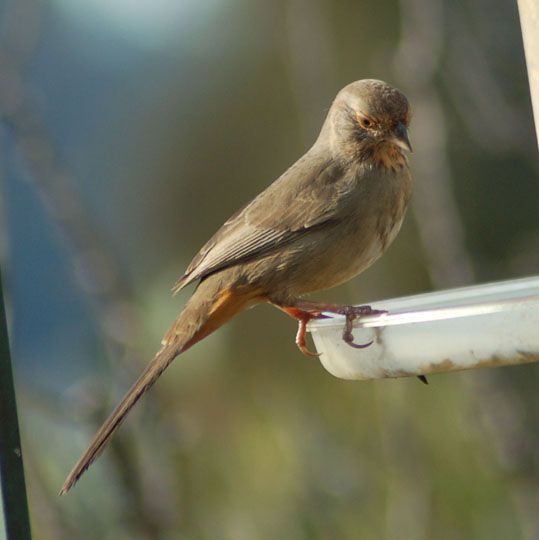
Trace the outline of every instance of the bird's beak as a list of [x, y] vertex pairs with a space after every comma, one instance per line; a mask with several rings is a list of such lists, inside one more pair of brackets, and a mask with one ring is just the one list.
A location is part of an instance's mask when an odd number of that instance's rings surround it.
[[410, 152], [414, 152], [413, 151], [408, 135], [407, 129], [405, 125], [400, 121], [392, 132], [391, 141], [395, 144], [401, 148]]

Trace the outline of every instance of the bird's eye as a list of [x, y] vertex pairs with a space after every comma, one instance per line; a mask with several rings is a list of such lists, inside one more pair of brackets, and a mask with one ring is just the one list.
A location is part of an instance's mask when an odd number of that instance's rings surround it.
[[365, 117], [360, 117], [359, 120], [360, 124], [362, 127], [367, 129], [371, 127], [373, 123], [371, 120]]

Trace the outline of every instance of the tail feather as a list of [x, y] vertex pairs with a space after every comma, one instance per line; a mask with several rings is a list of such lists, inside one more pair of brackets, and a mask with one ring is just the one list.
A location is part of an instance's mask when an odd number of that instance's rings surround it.
[[99, 429], [89, 446], [69, 474], [62, 487], [60, 495], [65, 494], [99, 456], [110, 439], [139, 399], [156, 381], [177, 356], [211, 333], [252, 302], [253, 295], [239, 294], [232, 289], [223, 288], [211, 278], [202, 283], [192, 296], [186, 307], [164, 337], [161, 348], [116, 408]]
[[151, 387], [161, 374], [170, 364], [178, 354], [177, 349], [165, 345], [153, 359], [120, 403], [103, 424], [88, 447], [67, 477], [60, 491], [60, 495], [65, 494], [78, 480], [87, 469], [99, 456], [115, 432], [124, 420], [131, 409], [145, 392]]

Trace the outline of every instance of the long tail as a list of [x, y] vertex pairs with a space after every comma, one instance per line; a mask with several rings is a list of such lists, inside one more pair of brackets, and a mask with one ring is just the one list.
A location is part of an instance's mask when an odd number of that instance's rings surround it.
[[116, 408], [103, 424], [86, 450], [67, 477], [59, 494], [64, 495], [78, 480], [91, 464], [95, 461], [136, 402], [155, 382], [177, 356], [214, 331], [235, 315], [253, 303], [255, 295], [251, 292], [241, 292], [222, 285], [222, 279], [212, 275], [201, 283], [178, 318], [163, 338], [161, 348]]

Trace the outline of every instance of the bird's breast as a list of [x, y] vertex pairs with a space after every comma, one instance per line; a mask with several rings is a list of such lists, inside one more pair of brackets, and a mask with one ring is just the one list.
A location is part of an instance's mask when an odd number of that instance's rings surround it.
[[329, 218], [282, 248], [246, 265], [241, 271], [246, 281], [259, 283], [262, 289], [270, 291], [280, 291], [285, 295], [292, 297], [332, 287], [347, 281], [359, 274], [378, 259], [396, 236], [403, 220], [410, 192], [410, 178], [408, 172], [382, 174], [374, 167], [348, 171], [349, 177], [339, 179], [334, 185], [336, 196], [332, 204], [335, 208]]
[[400, 230], [409, 200], [411, 189], [411, 181], [407, 168], [401, 172], [373, 173], [362, 177], [356, 190], [343, 205], [339, 220], [325, 230], [320, 231], [315, 245], [311, 248], [312, 258], [317, 263], [312, 265], [311, 283], [307, 284], [313, 290], [331, 287], [347, 281], [358, 275], [376, 261], [390, 245]]

